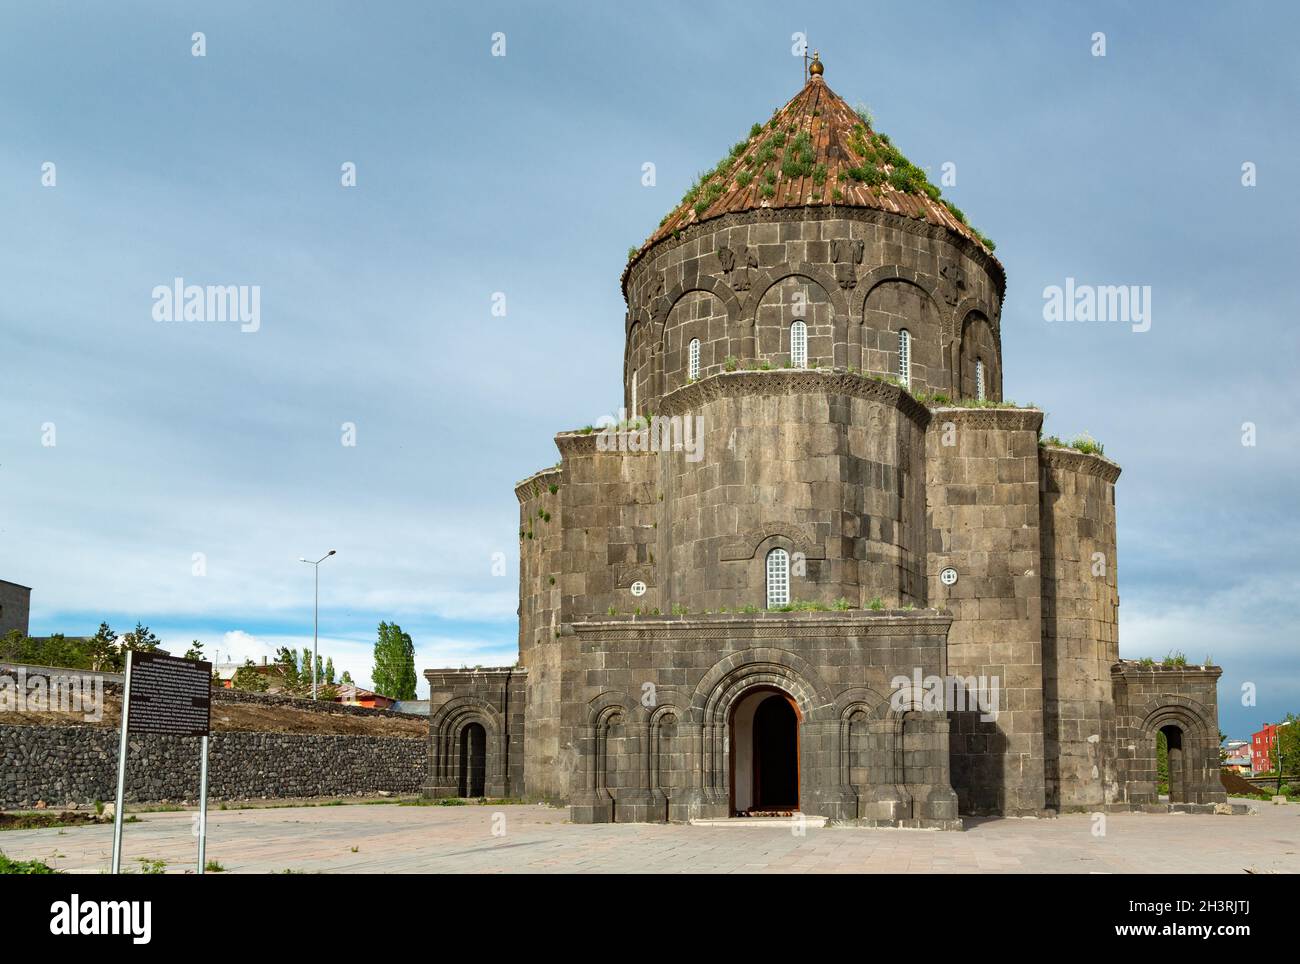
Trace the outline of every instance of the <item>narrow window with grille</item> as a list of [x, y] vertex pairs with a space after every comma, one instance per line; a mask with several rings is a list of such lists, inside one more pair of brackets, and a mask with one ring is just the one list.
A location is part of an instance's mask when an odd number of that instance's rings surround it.
[[790, 602], [789, 555], [785, 549], [777, 548], [769, 552], [766, 559], [767, 577], [767, 605], [769, 609], [785, 605]]
[[790, 329], [790, 354], [792, 366], [796, 368], [806, 368], [808, 363], [807, 346], [807, 327], [804, 321], [794, 321]]

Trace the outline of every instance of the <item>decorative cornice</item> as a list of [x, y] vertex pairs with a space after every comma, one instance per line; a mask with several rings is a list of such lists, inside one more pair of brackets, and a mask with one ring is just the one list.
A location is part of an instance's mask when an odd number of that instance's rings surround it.
[[1041, 410], [1033, 408], [987, 408], [937, 407], [930, 411], [932, 416], [938, 422], [953, 422], [962, 427], [977, 430], [1024, 431], [1031, 430], [1037, 432], [1041, 427], [1044, 415]]
[[1159, 678], [1167, 680], [1217, 680], [1222, 674], [1222, 668], [1214, 665], [1192, 665], [1182, 666], [1161, 664], [1157, 663], [1148, 665], [1132, 660], [1121, 660], [1111, 666], [1112, 677], [1122, 677], [1129, 680], [1141, 680], [1151, 678]]
[[517, 499], [521, 504], [538, 493], [536, 492], [529, 493], [525, 491], [528, 487], [537, 485], [542, 479], [553, 476], [558, 479], [562, 474], [562, 469], [559, 464], [539, 471], [517, 483], [514, 488]]
[[567, 457], [571, 455], [593, 454], [597, 449], [597, 436], [600, 430], [594, 430], [590, 432], [562, 432], [557, 434], [554, 439], [556, 445], [562, 456]]
[[774, 639], [885, 636], [946, 635], [953, 618], [950, 614], [933, 610], [885, 612], [815, 612], [785, 613], [763, 612], [745, 615], [636, 617], [611, 617], [571, 623], [573, 633], [579, 637], [601, 640], [682, 639]]
[[660, 400], [661, 413], [667, 415], [698, 413], [702, 406], [717, 399], [750, 396], [810, 394], [847, 395], [881, 403], [897, 409], [924, 430], [930, 419], [930, 411], [900, 387], [843, 369], [772, 369], [715, 373], [670, 392]]
[[432, 681], [438, 678], [453, 676], [513, 677], [527, 675], [528, 671], [526, 667], [517, 667], [458, 668], [428, 669], [423, 674], [427, 680]]
[[1101, 478], [1112, 484], [1116, 482], [1122, 470], [1118, 464], [1098, 454], [1088, 454], [1069, 449], [1050, 446], [1040, 447], [1040, 464], [1053, 469], [1069, 471]]

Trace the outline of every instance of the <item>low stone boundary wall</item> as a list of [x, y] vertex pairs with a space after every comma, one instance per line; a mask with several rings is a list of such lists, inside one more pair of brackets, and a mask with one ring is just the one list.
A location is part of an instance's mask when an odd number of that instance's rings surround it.
[[[429, 744], [425, 740], [375, 736], [228, 731], [216, 731], [209, 740], [209, 800], [367, 795], [419, 793], [424, 783]], [[0, 808], [34, 807], [40, 800], [52, 808], [115, 799], [119, 732], [117, 728], [84, 726], [57, 727], [0, 725]], [[142, 735], [129, 740], [126, 798], [129, 802], [179, 802], [197, 800], [199, 773], [199, 741], [195, 738]]]

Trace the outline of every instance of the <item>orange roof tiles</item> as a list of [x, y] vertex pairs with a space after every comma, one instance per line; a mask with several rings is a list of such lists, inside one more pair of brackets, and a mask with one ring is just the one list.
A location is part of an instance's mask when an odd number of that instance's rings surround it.
[[[640, 250], [686, 226], [726, 214], [766, 208], [790, 208], [810, 205], [864, 207], [886, 211], [944, 226], [983, 245], [981, 235], [954, 215], [945, 204], [921, 190], [902, 190], [888, 179], [896, 168], [887, 158], [894, 155], [887, 137], [874, 132], [843, 99], [831, 90], [820, 75], [812, 75], [800, 92], [744, 143], [744, 148], [702, 179], [696, 194], [690, 195], [664, 219]], [[781, 169], [794, 140], [804, 132], [812, 154], [812, 165], [791, 165], [808, 172], [787, 176]], [[855, 170], [860, 175], [869, 167], [874, 167], [884, 179], [873, 185], [848, 173]], [[763, 164], [759, 159], [764, 144], [773, 141], [774, 155]], [[771, 197], [764, 196], [762, 189], [770, 172], [775, 175]], [[820, 184], [812, 172], [820, 173], [825, 172]]]

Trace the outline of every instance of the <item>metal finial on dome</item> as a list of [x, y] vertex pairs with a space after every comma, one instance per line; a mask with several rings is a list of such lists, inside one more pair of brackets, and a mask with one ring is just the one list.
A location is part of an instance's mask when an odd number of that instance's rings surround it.
[[824, 73], [824, 67], [820, 60], [818, 51], [814, 51], [813, 58], [809, 68], [809, 72], [810, 76], [822, 76]]

